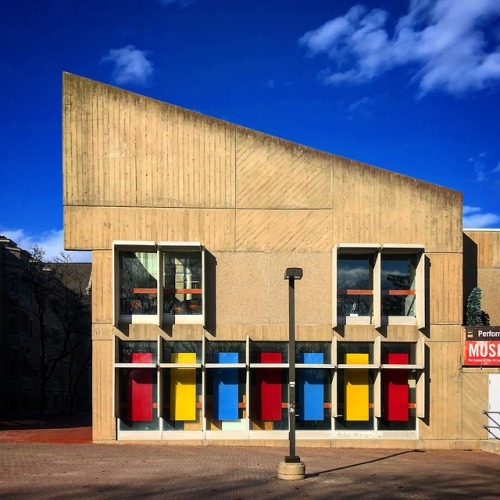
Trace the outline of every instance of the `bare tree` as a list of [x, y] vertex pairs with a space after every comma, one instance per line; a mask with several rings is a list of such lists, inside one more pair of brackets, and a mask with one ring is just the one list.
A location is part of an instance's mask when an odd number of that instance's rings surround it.
[[48, 385], [63, 360], [68, 360], [68, 373], [64, 375], [70, 398], [70, 410], [74, 411], [75, 397], [78, 386], [90, 365], [90, 299], [85, 295], [86, 288], [76, 289], [70, 288], [70, 282], [74, 277], [67, 266], [70, 262], [68, 257], [63, 255], [55, 262], [45, 262], [43, 248], [36, 246], [32, 249], [30, 262], [25, 272], [36, 306], [38, 326], [39, 351], [37, 372], [39, 380], [39, 414], [44, 415], [47, 409], [47, 395]]
[[68, 255], [64, 254], [50, 265], [56, 272], [59, 284], [50, 301], [52, 310], [58, 319], [63, 335], [67, 361], [66, 385], [70, 398], [70, 414], [75, 411], [77, 393], [82, 380], [89, 372], [91, 361], [91, 301], [89, 277], [87, 273], [80, 272], [78, 264], [72, 263]]

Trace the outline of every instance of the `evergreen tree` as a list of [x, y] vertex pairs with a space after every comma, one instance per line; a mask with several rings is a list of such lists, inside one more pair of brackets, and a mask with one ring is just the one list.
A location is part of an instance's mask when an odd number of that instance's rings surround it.
[[481, 308], [481, 290], [478, 286], [472, 289], [467, 301], [466, 312], [466, 326], [478, 326], [482, 325]]

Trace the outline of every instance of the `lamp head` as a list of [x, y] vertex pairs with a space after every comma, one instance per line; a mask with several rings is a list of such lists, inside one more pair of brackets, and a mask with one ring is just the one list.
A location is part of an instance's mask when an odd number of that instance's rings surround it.
[[294, 267], [292, 268], [288, 268], [286, 269], [284, 279], [288, 280], [292, 279], [292, 280], [296, 279], [298, 280], [302, 279], [303, 275], [303, 268]]

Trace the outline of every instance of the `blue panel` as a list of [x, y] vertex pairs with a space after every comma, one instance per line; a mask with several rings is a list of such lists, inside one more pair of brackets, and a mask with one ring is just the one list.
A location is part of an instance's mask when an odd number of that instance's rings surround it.
[[301, 353], [300, 356], [300, 363], [309, 364], [323, 364], [324, 360], [324, 354], [322, 353]]
[[[298, 387], [299, 399], [298, 418], [301, 420], [324, 420], [324, 387], [323, 370], [319, 369], [300, 369], [298, 372]], [[301, 353], [299, 360], [301, 363], [316, 364], [321, 364], [325, 361], [323, 353]]]
[[[238, 368], [221, 368], [214, 370], [213, 377], [213, 416], [214, 420], [238, 420]], [[238, 363], [238, 353], [228, 352], [222, 352], [220, 353], [215, 353], [214, 360], [217, 363]]]

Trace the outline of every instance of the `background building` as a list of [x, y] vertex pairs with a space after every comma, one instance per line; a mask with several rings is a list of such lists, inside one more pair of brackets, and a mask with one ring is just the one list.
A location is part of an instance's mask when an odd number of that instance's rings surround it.
[[[461, 193], [276, 138], [76, 76], [64, 74], [64, 200], [65, 248], [93, 251], [93, 431], [96, 442], [120, 439], [207, 440], [287, 440], [288, 300], [284, 272], [287, 267], [302, 267], [305, 278], [297, 284], [298, 441], [334, 446], [389, 446], [434, 448], [477, 447], [485, 437], [488, 373], [462, 368], [463, 294], [473, 282], [464, 283], [462, 212]], [[491, 310], [491, 321], [500, 323], [497, 311]], [[485, 240], [476, 239], [478, 256]], [[495, 280], [487, 290], [498, 290]], [[467, 263], [467, 276], [475, 264]]]
[[41, 261], [42, 254], [34, 254], [20, 248], [10, 239], [0, 236], [0, 417], [30, 416], [34, 414], [85, 411], [90, 410], [90, 282], [91, 264], [71, 263], [48, 264]]

